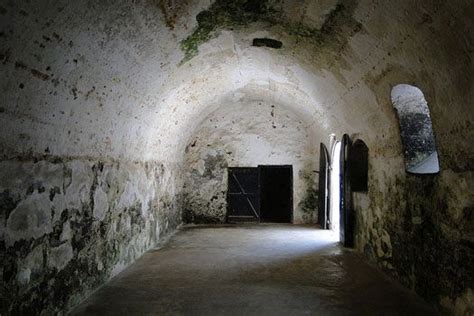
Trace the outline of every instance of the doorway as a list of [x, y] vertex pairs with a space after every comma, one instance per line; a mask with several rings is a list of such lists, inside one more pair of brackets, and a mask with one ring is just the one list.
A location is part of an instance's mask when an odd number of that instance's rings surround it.
[[285, 166], [259, 166], [260, 176], [260, 190], [261, 212], [261, 220], [265, 222], [290, 223], [292, 222], [293, 207], [293, 180], [292, 165], [287, 165]]
[[330, 174], [330, 213], [330, 227], [338, 237], [340, 234], [340, 201], [341, 197], [340, 195], [341, 177], [340, 162], [341, 142], [337, 141], [333, 146], [331, 167]]
[[[339, 236], [339, 241], [346, 247], [353, 247], [354, 241], [355, 218], [352, 205], [352, 193], [354, 190], [350, 187], [353, 183], [355, 191], [363, 192], [367, 191], [368, 169], [368, 148], [362, 140], [358, 140], [353, 144], [349, 135], [344, 134], [341, 141], [332, 140], [330, 163], [330, 168], [327, 168], [327, 153], [324, 145], [321, 143], [320, 177], [320, 197], [326, 198], [326, 187], [328, 187], [329, 197], [329, 205], [328, 226], [324, 221], [321, 227], [325, 229], [331, 229], [335, 234]], [[321, 202], [319, 212], [325, 212], [320, 217], [320, 224], [325, 214], [327, 205]], [[321, 182], [321, 179], [326, 179], [322, 174], [324, 171], [329, 177], [329, 181]]]
[[293, 171], [291, 165], [261, 165], [257, 167], [228, 167], [228, 174], [227, 213], [227, 222], [231, 223], [246, 222], [262, 222], [291, 223], [293, 218]]

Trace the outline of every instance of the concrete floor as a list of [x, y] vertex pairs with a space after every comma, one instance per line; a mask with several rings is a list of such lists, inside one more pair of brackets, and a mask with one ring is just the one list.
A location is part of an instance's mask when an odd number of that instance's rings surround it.
[[424, 315], [432, 315], [437, 313], [414, 295], [389, 280], [377, 270], [367, 264], [361, 256], [354, 252], [345, 250], [336, 244], [330, 232], [306, 226], [282, 225], [250, 225], [230, 227], [188, 227], [179, 232], [161, 249], [148, 252], [134, 264], [116, 277], [73, 311], [77, 315], [174, 315], [178, 314], [209, 315], [306, 315], [310, 314], [333, 315]]

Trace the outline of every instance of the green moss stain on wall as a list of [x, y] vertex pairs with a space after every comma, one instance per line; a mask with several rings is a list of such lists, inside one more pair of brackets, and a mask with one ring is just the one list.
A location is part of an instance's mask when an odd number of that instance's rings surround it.
[[270, 1], [266, 0], [259, 1], [255, 0], [217, 0], [208, 9], [201, 12], [196, 16], [198, 25], [188, 37], [181, 41], [180, 47], [184, 53], [184, 57], [180, 63], [183, 64], [190, 60], [198, 54], [200, 45], [218, 35], [218, 31], [224, 29], [232, 30], [244, 27], [256, 22], [264, 22], [268, 27], [277, 26], [281, 26], [285, 33], [296, 38], [297, 42], [301, 40], [310, 44], [314, 48], [326, 46], [331, 49], [343, 47], [347, 41], [348, 38], [358, 32], [362, 29], [362, 25], [352, 17], [354, 11], [357, 5], [357, 1], [348, 1], [344, 0], [340, 1], [326, 17], [326, 19], [321, 28], [312, 28], [300, 23], [290, 23], [285, 20], [282, 11], [275, 4]]
[[313, 222], [317, 218], [318, 198], [319, 191], [317, 190], [317, 186], [314, 179], [314, 176], [311, 170], [300, 173], [302, 178], [303, 178], [305, 183], [306, 189], [304, 196], [298, 205], [304, 213], [303, 217], [304, 217], [305, 222]]
[[181, 64], [191, 59], [198, 54], [198, 46], [217, 35], [216, 31], [220, 29], [232, 29], [235, 27], [241, 27], [246, 26], [253, 22], [260, 21], [273, 22], [277, 13], [265, 0], [260, 1], [254, 0], [217, 0], [208, 9], [199, 13], [196, 18], [198, 24], [193, 33], [181, 42], [181, 48], [185, 55]]

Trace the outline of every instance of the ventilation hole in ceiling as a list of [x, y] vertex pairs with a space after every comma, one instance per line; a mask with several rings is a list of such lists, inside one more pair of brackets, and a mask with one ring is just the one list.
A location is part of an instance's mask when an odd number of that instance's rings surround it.
[[253, 41], [252, 46], [261, 47], [268, 47], [278, 49], [282, 47], [282, 42], [274, 39], [266, 38], [254, 38]]

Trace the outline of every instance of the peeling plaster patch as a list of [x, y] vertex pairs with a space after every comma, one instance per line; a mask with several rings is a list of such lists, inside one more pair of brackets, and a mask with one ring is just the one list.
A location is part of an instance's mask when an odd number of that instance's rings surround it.
[[68, 207], [73, 208], [80, 209], [82, 205], [88, 203], [90, 198], [89, 194], [90, 194], [89, 190], [92, 185], [93, 181], [93, 174], [90, 163], [81, 161], [76, 160], [66, 163], [66, 167], [71, 170], [71, 183], [66, 183], [65, 190], [66, 195], [68, 202]]
[[136, 192], [133, 187], [133, 185], [131, 182], [127, 182], [126, 181], [124, 190], [120, 197], [119, 204], [118, 202], [118, 207], [121, 208], [130, 206], [131, 202], [136, 200]]
[[71, 244], [69, 243], [64, 243], [57, 247], [53, 248], [52, 247], [48, 256], [48, 267], [57, 269], [59, 271], [63, 269], [72, 259], [74, 254], [73, 255], [73, 250]]
[[17, 275], [17, 280], [20, 285], [23, 286], [29, 283], [30, 282], [31, 270], [28, 268], [22, 268], [24, 269], [20, 269]]
[[383, 230], [382, 229], [382, 233], [379, 239], [376, 240], [376, 253], [378, 257], [391, 257], [392, 249], [390, 238], [390, 237], [387, 231]]
[[64, 242], [70, 240], [72, 237], [72, 232], [70, 224], [70, 222], [68, 221], [63, 224], [63, 225], [60, 237], [60, 242]]
[[97, 188], [94, 194], [94, 208], [93, 213], [95, 218], [99, 220], [103, 220], [107, 211], [109, 206], [108, 204], [107, 195], [101, 188]]
[[26, 199], [18, 204], [18, 205], [12, 212], [7, 220], [6, 241], [6, 246], [12, 246], [17, 241], [33, 238], [38, 238], [52, 231], [51, 212], [51, 203], [47, 195], [45, 194], [34, 193]]
[[18, 269], [17, 280], [21, 286], [27, 286], [33, 278], [34, 279], [40, 276], [44, 269], [43, 262], [44, 257], [43, 256], [43, 246], [39, 245], [30, 251], [26, 258], [19, 260], [18, 265]]

